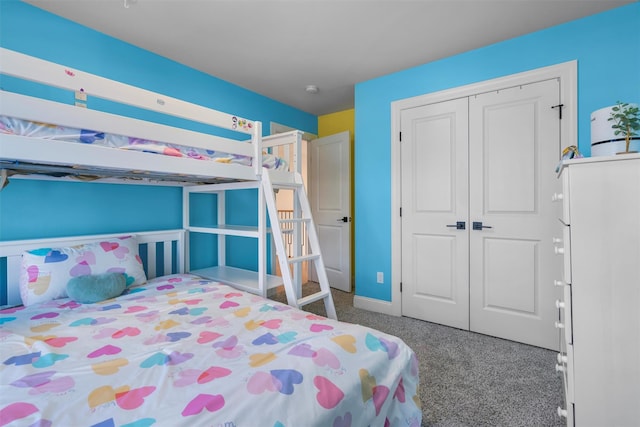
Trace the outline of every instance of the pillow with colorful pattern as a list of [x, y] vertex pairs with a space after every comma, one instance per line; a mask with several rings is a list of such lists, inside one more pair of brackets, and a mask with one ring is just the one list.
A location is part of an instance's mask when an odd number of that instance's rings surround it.
[[67, 297], [66, 285], [72, 277], [110, 273], [123, 273], [126, 278], [126, 286], [141, 284], [147, 280], [138, 251], [137, 237], [129, 235], [70, 247], [48, 248], [41, 248], [23, 252], [19, 284], [22, 302], [26, 306], [49, 301], [55, 299]]

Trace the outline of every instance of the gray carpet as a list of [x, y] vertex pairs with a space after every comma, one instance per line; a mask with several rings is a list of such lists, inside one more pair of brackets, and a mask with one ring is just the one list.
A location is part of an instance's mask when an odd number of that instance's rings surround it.
[[[556, 407], [563, 406], [561, 377], [554, 370], [556, 353], [548, 350], [405, 317], [396, 317], [353, 308], [353, 294], [332, 290], [339, 320], [371, 327], [402, 338], [415, 352], [420, 363], [420, 395], [423, 412], [422, 426], [471, 426], [475, 427], [486, 426], [541, 426], [550, 427], [563, 425], [563, 420], [556, 415]], [[325, 314], [323, 301], [305, 306], [305, 310], [321, 315]], [[278, 289], [271, 295], [274, 299], [286, 302], [283, 289]]]

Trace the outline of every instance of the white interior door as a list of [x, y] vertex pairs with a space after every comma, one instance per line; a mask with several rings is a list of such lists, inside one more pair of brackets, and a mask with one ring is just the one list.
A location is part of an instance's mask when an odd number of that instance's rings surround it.
[[[347, 292], [351, 292], [351, 225], [350, 162], [350, 133], [346, 131], [337, 134], [309, 141], [309, 195], [313, 218], [316, 224], [318, 237], [330, 286]], [[311, 263], [310, 279], [317, 282], [317, 276]]]
[[467, 97], [455, 100], [404, 110], [401, 117], [402, 212], [402, 311], [404, 315], [468, 330], [469, 322], [469, 288], [468, 239], [469, 231], [467, 226], [468, 208], [468, 104]]
[[470, 230], [470, 330], [547, 348], [557, 348], [559, 334], [553, 325], [558, 313], [554, 304], [558, 291], [553, 285], [554, 273], [560, 269], [560, 259], [553, 251], [552, 238], [558, 235], [559, 226], [556, 209], [549, 195], [560, 191], [560, 183], [553, 172], [561, 154], [559, 112], [551, 107], [559, 104], [559, 81], [555, 79], [482, 94], [469, 98], [469, 116], [470, 222], [480, 222], [484, 228]]

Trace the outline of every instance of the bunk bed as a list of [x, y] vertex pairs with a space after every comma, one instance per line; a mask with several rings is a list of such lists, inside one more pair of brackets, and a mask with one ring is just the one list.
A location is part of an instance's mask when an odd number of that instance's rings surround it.
[[[104, 133], [143, 141], [155, 147], [149, 151], [32, 136], [11, 130], [0, 132], [0, 167], [4, 180], [18, 176], [116, 180], [123, 182], [184, 186], [184, 229], [164, 231], [0, 242], [0, 283], [7, 288], [0, 290], [0, 346], [0, 425], [266, 425], [270, 426], [329, 425], [420, 425], [421, 415], [417, 396], [418, 366], [414, 353], [400, 339], [369, 328], [337, 321], [308, 204], [295, 163], [286, 170], [265, 168], [264, 150], [287, 143], [300, 146], [300, 132], [263, 138], [260, 123], [133, 87], [2, 48], [1, 73], [73, 91], [77, 106], [1, 91], [0, 116], [18, 127], [34, 129], [41, 123], [64, 129], [67, 134], [103, 138]], [[219, 264], [215, 270], [194, 271], [189, 268], [190, 233], [249, 236], [259, 239], [259, 269], [252, 277], [257, 286], [234, 282], [237, 275]], [[277, 188], [292, 189], [297, 196], [299, 216], [289, 221], [297, 227], [306, 225], [312, 252], [293, 261], [314, 260], [321, 282], [321, 292], [304, 298], [284, 255], [282, 229], [276, 220], [266, 228], [266, 214], [276, 219], [273, 192]], [[257, 188], [259, 226], [253, 229], [228, 225], [222, 216], [215, 227], [194, 227], [189, 224], [189, 196], [203, 191], [219, 194], [218, 213], [228, 190]], [[96, 96], [246, 135], [244, 141], [163, 125], [86, 108], [86, 96]], [[289, 306], [267, 299], [266, 245], [268, 233], [274, 238]], [[239, 162], [213, 161], [199, 157], [157, 154], [160, 143], [180, 152], [182, 146], [240, 157]], [[301, 311], [300, 307], [317, 300], [324, 300], [328, 317]], [[88, 301], [77, 295], [78, 289], [93, 291]], [[231, 275], [218, 281], [214, 274]], [[279, 164], [268, 157], [266, 164]]]
[[[300, 264], [311, 256], [301, 254], [301, 242], [291, 259], [281, 251], [282, 229], [275, 220], [267, 229], [266, 210], [272, 203], [274, 190], [292, 190], [296, 196], [306, 199], [297, 159], [301, 144], [301, 132], [297, 131], [263, 137], [261, 123], [104, 78], [2, 48], [0, 70], [5, 75], [69, 91], [74, 95], [74, 105], [3, 91], [0, 106], [0, 179], [4, 181], [18, 174], [64, 176], [87, 180], [110, 178], [132, 183], [178, 183], [184, 185], [183, 227], [192, 233], [255, 238], [258, 242], [258, 271], [253, 271], [226, 265], [225, 238], [218, 238], [218, 259], [215, 265], [194, 273], [232, 284], [240, 289], [266, 296], [268, 290], [284, 284], [289, 302], [298, 308], [319, 299], [324, 300], [329, 317], [336, 318], [327, 280], [321, 276], [321, 292], [302, 297]], [[225, 194], [230, 190], [256, 189], [258, 198], [257, 227], [248, 228], [225, 221]], [[110, 102], [162, 115], [163, 120], [185, 120], [186, 126], [203, 125], [209, 134], [86, 108], [92, 100]], [[217, 194], [218, 222], [215, 227], [199, 227], [190, 225], [189, 196], [195, 193]], [[309, 209], [305, 211], [297, 204], [298, 216], [293, 234], [300, 235], [305, 225], [310, 232], [310, 245], [316, 248], [313, 261], [322, 276], [326, 276]], [[267, 274], [267, 250], [269, 235], [273, 235], [281, 271], [293, 271], [280, 277]], [[285, 152], [292, 152], [294, 161], [289, 165], [268, 152], [275, 147], [285, 147]], [[277, 218], [275, 210], [269, 217]]]

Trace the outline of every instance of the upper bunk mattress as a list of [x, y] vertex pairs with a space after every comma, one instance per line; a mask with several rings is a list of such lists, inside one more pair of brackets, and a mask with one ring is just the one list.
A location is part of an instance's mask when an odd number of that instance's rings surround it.
[[[136, 151], [154, 153], [163, 155], [213, 161], [221, 163], [231, 163], [251, 166], [251, 158], [246, 156], [196, 148], [176, 144], [172, 144], [91, 130], [66, 127], [52, 124], [31, 121], [0, 115], [0, 133], [52, 140], [56, 140]], [[264, 152], [263, 155], [262, 166], [268, 169], [279, 170], [287, 170], [288, 166], [286, 161], [272, 154]]]

